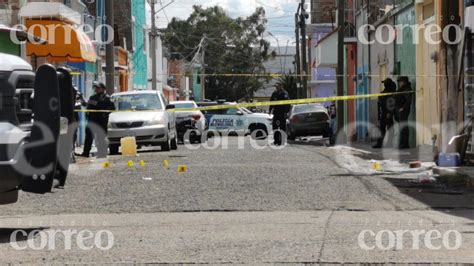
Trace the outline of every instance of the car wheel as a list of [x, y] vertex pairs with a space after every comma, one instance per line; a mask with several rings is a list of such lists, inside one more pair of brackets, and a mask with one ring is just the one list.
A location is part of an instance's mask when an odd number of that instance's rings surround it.
[[117, 144], [111, 144], [110, 143], [109, 148], [110, 155], [118, 155], [119, 153], [119, 145]]
[[329, 142], [330, 146], [334, 146], [336, 143], [336, 141], [335, 136], [331, 136], [329, 139]]
[[170, 151], [171, 149], [171, 145], [169, 137], [168, 137], [165, 143], [161, 144], [161, 150], [164, 151]]
[[171, 145], [171, 150], [177, 150], [178, 148], [177, 138], [176, 135], [173, 139], [172, 141], [171, 139], [171, 143], [170, 147]]
[[251, 136], [255, 139], [265, 139], [268, 137], [268, 133], [266, 127], [263, 125], [254, 125], [249, 128], [249, 129]]
[[208, 139], [208, 138], [207, 134], [202, 134], [197, 138], [197, 142], [201, 144], [204, 143], [206, 143]]

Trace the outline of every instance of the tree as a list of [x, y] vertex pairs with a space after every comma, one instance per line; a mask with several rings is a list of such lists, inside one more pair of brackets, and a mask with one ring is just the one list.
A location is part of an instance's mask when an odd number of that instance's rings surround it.
[[205, 47], [205, 66], [206, 76], [205, 80], [206, 98], [213, 99], [225, 99], [231, 101], [251, 98], [254, 92], [262, 87], [263, 82], [269, 79], [258, 75], [260, 73], [264, 73], [264, 62], [276, 54], [270, 51], [270, 43], [263, 38], [267, 23], [264, 8], [258, 8], [250, 17], [234, 19], [228, 16], [223, 9], [217, 6], [204, 9], [200, 6], [193, 6], [194, 11], [187, 20], [181, 20], [177, 18], [173, 18], [166, 29], [162, 33], [163, 42], [170, 50], [173, 57], [187, 60], [191, 63], [200, 63], [200, 56], [196, 55], [202, 40]]
[[295, 76], [290, 72], [289, 74], [286, 74], [282, 76], [278, 79], [278, 84], [279, 82], [288, 93], [290, 97], [290, 99], [296, 99], [298, 98], [297, 81]]

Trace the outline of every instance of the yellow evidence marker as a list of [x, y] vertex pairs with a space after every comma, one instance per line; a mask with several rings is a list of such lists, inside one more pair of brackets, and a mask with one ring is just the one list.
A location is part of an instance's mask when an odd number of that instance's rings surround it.
[[376, 171], [382, 170], [381, 169], [381, 164], [378, 162], [374, 162], [372, 165], [372, 169]]
[[169, 161], [167, 160], [163, 160], [162, 164], [165, 169], [169, 169]]
[[179, 165], [177, 171], [178, 169], [178, 173], [186, 173], [188, 171], [188, 167], [185, 165]]
[[139, 165], [142, 167], [146, 166], [145, 165], [145, 161], [144, 160], [140, 160]]
[[128, 167], [133, 167], [134, 166], [134, 162], [130, 160], [129, 162], [128, 160], [128, 164], [127, 162]]
[[122, 156], [137, 156], [137, 146], [135, 137], [126, 137], [121, 139]]
[[102, 164], [102, 168], [107, 169], [111, 167], [111, 164], [109, 162], [105, 162]]

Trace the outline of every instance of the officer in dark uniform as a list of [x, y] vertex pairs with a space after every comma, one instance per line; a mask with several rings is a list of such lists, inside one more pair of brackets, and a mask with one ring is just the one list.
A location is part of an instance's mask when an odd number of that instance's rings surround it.
[[[376, 144], [373, 148], [376, 149], [382, 148], [385, 137], [387, 132], [389, 133], [389, 143], [391, 143], [391, 131], [393, 127], [394, 123], [394, 119], [396, 106], [396, 99], [395, 95], [389, 95], [385, 96], [378, 97], [378, 113], [379, 127], [381, 135]], [[396, 83], [392, 79], [388, 78], [382, 82], [384, 85], [384, 90], [380, 93], [396, 93]]]
[[[274, 115], [273, 118], [274, 141], [274, 145], [279, 146], [283, 144], [282, 136], [282, 132], [286, 132], [286, 123], [287, 115], [290, 111], [291, 105], [278, 105], [276, 106], [270, 106], [269, 112]], [[271, 101], [281, 101], [290, 99], [289, 95], [283, 88], [282, 84], [275, 84], [276, 89], [271, 96]]]
[[398, 78], [398, 92], [403, 92], [403, 94], [397, 95], [397, 112], [398, 121], [400, 124], [400, 134], [399, 149], [409, 149], [409, 134], [408, 119], [410, 114], [412, 101], [412, 93], [408, 93], [412, 91], [411, 84], [407, 76], [402, 76]]
[[[84, 150], [81, 156], [86, 157], [90, 157], [90, 152], [92, 145], [93, 140], [95, 139], [98, 151], [97, 158], [105, 158], [107, 155], [107, 126], [108, 122], [109, 112], [91, 112], [87, 113], [88, 123], [86, 130], [86, 135], [84, 147]], [[96, 94], [90, 97], [87, 106], [87, 110], [115, 110], [115, 107], [109, 96], [106, 93], [106, 88], [105, 84], [98, 82], [94, 82], [94, 87]]]

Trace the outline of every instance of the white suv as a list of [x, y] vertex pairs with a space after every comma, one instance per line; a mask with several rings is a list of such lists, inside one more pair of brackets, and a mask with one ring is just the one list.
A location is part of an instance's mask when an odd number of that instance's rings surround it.
[[232, 108], [228, 109], [206, 111], [206, 117], [208, 120], [209, 130], [227, 134], [231, 133], [244, 134], [251, 134], [255, 132], [255, 136], [259, 138], [268, 136], [271, 131], [272, 133], [272, 118], [270, 115], [261, 113], [253, 113], [244, 108]]

